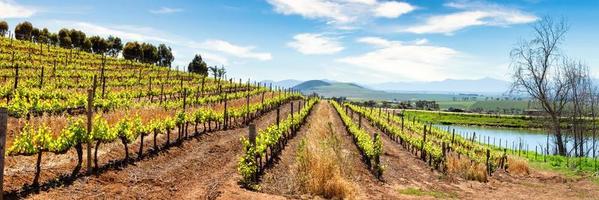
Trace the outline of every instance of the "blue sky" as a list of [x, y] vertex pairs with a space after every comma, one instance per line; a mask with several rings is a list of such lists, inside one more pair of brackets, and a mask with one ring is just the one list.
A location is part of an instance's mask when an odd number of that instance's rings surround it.
[[514, 0], [510, 1], [434, 0], [419, 1], [411, 0], [398, 1], [378, 0], [242, 0], [226, 1], [210, 0], [180, 1], [176, 0], [162, 1], [122, 0], [92, 1], [29, 1], [0, 0], [0, 18], [9, 22], [11, 29], [19, 22], [29, 20], [37, 27], [48, 27], [53, 33], [63, 27], [79, 29], [90, 35], [116, 35], [127, 41], [135, 40], [149, 42], [156, 44], [165, 43], [173, 48], [176, 58], [175, 65], [183, 69], [195, 54], [201, 54], [210, 65], [225, 65], [230, 76], [261, 80], [308, 79], [330, 79], [363, 83], [376, 83], [392, 81], [434, 81], [448, 79], [475, 79], [488, 77], [509, 80], [509, 52], [519, 40], [531, 37], [531, 24], [543, 16], [564, 17], [570, 22], [570, 29], [563, 50], [568, 55], [582, 60], [591, 67], [593, 74], [597, 74], [599, 62], [599, 40], [596, 36], [598, 32], [599, 0]]

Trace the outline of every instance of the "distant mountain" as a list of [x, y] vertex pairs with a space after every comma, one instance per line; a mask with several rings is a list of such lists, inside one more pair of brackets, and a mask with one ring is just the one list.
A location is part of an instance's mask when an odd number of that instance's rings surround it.
[[332, 84], [330, 83], [325, 81], [319, 80], [311, 80], [299, 84], [293, 87], [293, 89], [299, 90], [302, 91], [314, 89], [319, 87], [328, 86]]
[[266, 80], [260, 81], [262, 83], [267, 85], [267, 86], [271, 84], [274, 86], [276, 86], [286, 88], [291, 88], [301, 83], [302, 83], [302, 81], [290, 79], [286, 79], [288, 80], [274, 81], [270, 80]]
[[396, 91], [402, 91], [436, 93], [479, 93], [488, 94], [493, 93], [497, 94], [507, 92], [510, 83], [506, 81], [490, 78], [482, 78], [484, 79], [468, 80], [461, 80], [449, 79], [441, 81], [427, 82], [394, 82], [375, 84], [367, 85], [369, 88], [379, 90], [398, 92]]
[[462, 96], [466, 94], [454, 93], [435, 93], [413, 92], [396, 92], [376, 90], [353, 83], [347, 83], [330, 81], [320, 80], [311, 80], [299, 84], [292, 88], [299, 90], [305, 94], [309, 94], [316, 93], [321, 96], [328, 97], [345, 97], [356, 100], [403, 100], [426, 100], [449, 101], [455, 97], [456, 98], [464, 97]]

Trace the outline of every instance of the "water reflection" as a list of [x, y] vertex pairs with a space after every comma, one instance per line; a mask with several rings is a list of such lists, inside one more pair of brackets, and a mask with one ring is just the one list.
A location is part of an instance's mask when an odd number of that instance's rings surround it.
[[[547, 145], [549, 154], [555, 154], [556, 150], [554, 143], [555, 139], [552, 135], [548, 135], [546, 131], [534, 129], [516, 129], [512, 128], [490, 127], [459, 125], [442, 125], [436, 124], [435, 127], [445, 130], [453, 131], [455, 128], [455, 134], [470, 139], [474, 136], [476, 141], [487, 144], [498, 146], [509, 149], [519, 149], [533, 151], [542, 152], [547, 152]], [[585, 154], [589, 157], [593, 157], [593, 150], [595, 150], [595, 155], [599, 156], [599, 142], [595, 142], [593, 146], [593, 136], [586, 136], [584, 144]], [[573, 145], [574, 146], [573, 138], [566, 138], [566, 145], [570, 155], [574, 155]]]

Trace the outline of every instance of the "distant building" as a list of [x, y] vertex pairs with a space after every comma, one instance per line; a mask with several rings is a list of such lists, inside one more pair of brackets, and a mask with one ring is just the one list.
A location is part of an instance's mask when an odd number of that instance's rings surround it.
[[543, 110], [535, 109], [525, 109], [524, 112], [525, 115], [534, 116], [540, 116], [544, 114], [544, 111]]

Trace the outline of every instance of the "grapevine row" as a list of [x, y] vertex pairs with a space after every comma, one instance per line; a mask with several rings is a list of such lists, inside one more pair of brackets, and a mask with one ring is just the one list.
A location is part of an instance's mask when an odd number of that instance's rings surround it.
[[[300, 126], [305, 122], [313, 107], [319, 100], [318, 98], [311, 98], [304, 102], [303, 108], [299, 109], [298, 113], [294, 115], [293, 109], [289, 116], [284, 120], [259, 131], [256, 136], [251, 136], [248, 138], [243, 137], [241, 140], [245, 151], [238, 163], [238, 170], [242, 177], [242, 182], [247, 186], [251, 186], [257, 179], [259, 175], [283, 149], [289, 139], [295, 136], [296, 133]], [[302, 105], [299, 103], [298, 107]]]
[[375, 172], [375, 175], [380, 178], [382, 175], [382, 167], [380, 161], [380, 156], [383, 151], [382, 141], [379, 133], [375, 134], [374, 140], [372, 139], [369, 133], [359, 127], [361, 126], [355, 124], [350, 116], [346, 112], [341, 105], [335, 101], [330, 101], [330, 102], [339, 114], [347, 130], [352, 136], [354, 142], [358, 147], [365, 162], [372, 171]]

